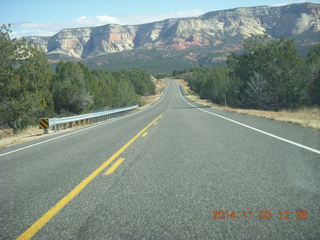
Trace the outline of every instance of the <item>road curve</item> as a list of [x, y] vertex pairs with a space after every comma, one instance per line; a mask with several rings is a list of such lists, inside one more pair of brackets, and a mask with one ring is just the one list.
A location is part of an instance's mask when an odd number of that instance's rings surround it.
[[0, 150], [0, 239], [188, 239], [320, 239], [320, 131], [261, 118], [205, 108], [190, 102], [182, 95], [177, 81], [168, 81], [166, 93], [157, 104], [143, 111], [88, 128], [73, 131], [6, 148]]

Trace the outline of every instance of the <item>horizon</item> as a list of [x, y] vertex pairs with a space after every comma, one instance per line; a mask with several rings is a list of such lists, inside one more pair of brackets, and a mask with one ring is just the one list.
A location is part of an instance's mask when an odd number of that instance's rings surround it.
[[[168, 6], [164, 3], [169, 1], [165, 0], [161, 5], [155, 7], [153, 3], [148, 2], [144, 0], [135, 1], [134, 7], [128, 8], [124, 8], [118, 3], [103, 3], [99, 0], [73, 5], [75, 0], [68, 1], [63, 11], [54, 10], [64, 1], [59, 0], [49, 4], [41, 4], [40, 0], [32, 0], [19, 5], [20, 0], [15, 0], [9, 1], [5, 0], [4, 7], [0, 9], [0, 14], [1, 24], [11, 24], [11, 37], [16, 38], [30, 36], [38, 36], [49, 37], [56, 34], [63, 29], [82, 28], [96, 27], [110, 24], [123, 25], [137, 25], [160, 21], [167, 19], [176, 18], [197, 17], [209, 12], [239, 8], [243, 7], [276, 6], [304, 3], [308, 2], [311, 3], [319, 4], [320, 0], [310, 1], [305, 1], [297, 0], [284, 2], [280, 0], [266, 0], [262, 1], [258, 4], [254, 1], [245, 0], [239, 1], [231, 1], [224, 3], [214, 1], [204, 0], [195, 2], [185, 2], [180, 6], [181, 1], [176, 1]], [[133, 4], [130, 0], [124, 0], [121, 2], [126, 2], [128, 5]], [[27, 11], [31, 6], [32, 10]], [[144, 6], [142, 9], [138, 6]]]

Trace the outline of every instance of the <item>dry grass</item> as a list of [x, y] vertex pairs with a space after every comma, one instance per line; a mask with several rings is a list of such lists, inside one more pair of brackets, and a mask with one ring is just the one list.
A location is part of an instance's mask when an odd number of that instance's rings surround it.
[[178, 81], [183, 88], [186, 93], [188, 98], [193, 101], [204, 106], [226, 111], [233, 112], [261, 117], [284, 122], [288, 122], [300, 125], [305, 127], [309, 127], [317, 129], [320, 129], [320, 109], [315, 107], [313, 108], [303, 108], [296, 110], [284, 110], [276, 112], [272, 111], [268, 111], [247, 109], [241, 109], [226, 107], [220, 105], [214, 104], [208, 100], [200, 99], [194, 92], [190, 90], [187, 84], [184, 80], [180, 79]]
[[316, 129], [320, 129], [320, 109], [318, 108], [303, 108], [292, 111], [287, 110], [277, 111], [279, 112], [258, 110], [244, 109], [222, 108], [225, 110], [239, 113], [252, 115], [266, 118], [279, 121], [288, 122], [298, 124], [305, 127], [311, 127]]
[[27, 129], [20, 131], [14, 135], [11, 129], [8, 129], [0, 130], [0, 148], [8, 146], [25, 142], [29, 141], [45, 136], [43, 133], [43, 130], [39, 129], [39, 127], [33, 126], [32, 127], [28, 127]]

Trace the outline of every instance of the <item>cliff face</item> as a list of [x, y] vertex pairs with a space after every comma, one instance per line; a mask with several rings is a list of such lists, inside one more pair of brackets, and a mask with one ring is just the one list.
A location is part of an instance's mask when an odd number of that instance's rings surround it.
[[199, 17], [195, 18], [168, 19], [163, 21], [140, 25], [124, 26], [113, 24], [90, 28], [83, 28], [65, 29], [51, 37], [28, 37], [27, 40], [32, 43], [43, 48], [46, 52], [47, 56], [51, 58], [85, 58], [114, 52], [118, 52], [140, 48], [148, 49], [155, 48], [163, 48], [181, 50], [194, 46], [209, 45], [222, 45], [226, 42], [237, 42], [240, 44], [242, 40], [253, 35], [262, 34], [267, 34], [275, 38], [283, 36], [290, 37], [294, 37], [304, 34], [320, 32], [320, 4], [306, 3], [276, 7], [266, 7], [240, 8], [228, 10], [210, 12]]

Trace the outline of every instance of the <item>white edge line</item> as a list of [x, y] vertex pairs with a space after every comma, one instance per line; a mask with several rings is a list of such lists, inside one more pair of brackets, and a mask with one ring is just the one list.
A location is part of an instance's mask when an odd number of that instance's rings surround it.
[[242, 126], [258, 132], [269, 136], [296, 146], [310, 151], [316, 153], [320, 155], [320, 151], [304, 145], [298, 143], [281, 137], [275, 135], [264, 131], [250, 126], [236, 121], [220, 115], [209, 111], [207, 111], [196, 106], [185, 100], [186, 99], [182, 96], [181, 91], [178, 83], [179, 92], [182, 99], [188, 104], [199, 110], [210, 114], [215, 116], [226, 120]]
[[119, 120], [122, 119], [136, 115], [136, 114], [144, 112], [146, 110], [150, 109], [150, 108], [155, 106], [163, 100], [167, 93], [168, 86], [167, 85], [165, 92], [162, 96], [160, 100], [146, 108], [137, 112], [135, 112], [131, 114], [103, 123], [88, 127], [85, 128], [77, 131], [59, 136], [46, 140], [33, 144], [20, 148], [4, 153], [0, 154], [0, 157], [14, 153], [19, 151], [33, 147], [38, 145], [62, 138], [68, 136], [84, 131], [88, 130], [92, 128], [111, 123]]

